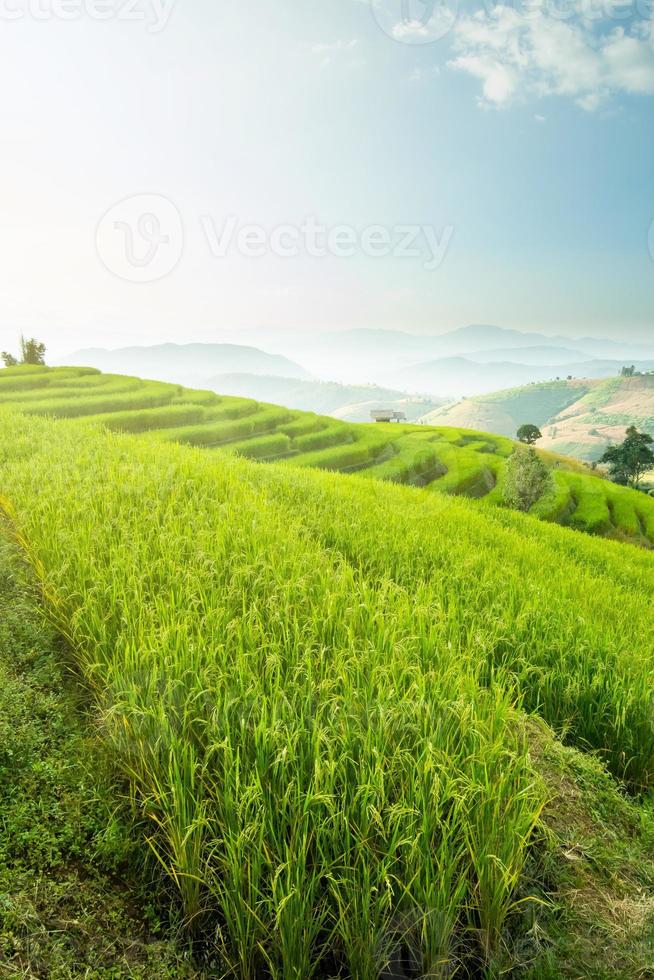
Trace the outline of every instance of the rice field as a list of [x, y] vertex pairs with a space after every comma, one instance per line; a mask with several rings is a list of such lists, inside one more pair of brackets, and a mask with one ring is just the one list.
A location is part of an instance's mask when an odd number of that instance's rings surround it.
[[[462, 429], [419, 425], [351, 424], [314, 414], [294, 411], [244, 398], [227, 397], [165, 383], [105, 374], [86, 368], [17, 368], [0, 370], [0, 402], [29, 414], [60, 418], [85, 418], [91, 426], [99, 422], [113, 431], [147, 434], [155, 442], [177, 442], [210, 450], [219, 449], [261, 461], [350, 473], [359, 477], [411, 485], [435, 492], [484, 499], [487, 504], [501, 504], [504, 463], [515, 447], [511, 439]], [[550, 453], [541, 455], [554, 472], [555, 482], [552, 493], [533, 507], [534, 516], [588, 533], [634, 541], [648, 546], [654, 543], [654, 498], [612, 485], [581, 464]]]
[[547, 797], [530, 751], [528, 714], [539, 714], [569, 743], [598, 754], [629, 789], [651, 789], [654, 779], [652, 620], [650, 609], [654, 570], [648, 553], [447, 494], [284, 464], [256, 465], [234, 452], [212, 452], [151, 438], [114, 433], [85, 419], [60, 422], [3, 409], [0, 413], [3, 509], [39, 576], [51, 618], [68, 643], [97, 710], [99, 729], [130, 788], [133, 811], [185, 914], [188, 930], [214, 949], [224, 974], [243, 978], [380, 977], [401, 961], [410, 977], [495, 976], [507, 967], [526, 901], [525, 870], [541, 838], [540, 815]]

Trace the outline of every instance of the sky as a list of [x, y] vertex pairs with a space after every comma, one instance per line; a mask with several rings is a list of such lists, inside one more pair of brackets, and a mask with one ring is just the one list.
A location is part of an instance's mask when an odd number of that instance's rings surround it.
[[473, 322], [574, 337], [585, 335], [654, 341], [654, 0], [511, 0], [509, 6], [468, 0], [176, 0], [0, 0], [0, 349], [15, 349], [20, 332], [42, 338], [56, 356], [81, 347], [229, 339], [285, 331], [301, 335], [368, 326], [436, 334]]

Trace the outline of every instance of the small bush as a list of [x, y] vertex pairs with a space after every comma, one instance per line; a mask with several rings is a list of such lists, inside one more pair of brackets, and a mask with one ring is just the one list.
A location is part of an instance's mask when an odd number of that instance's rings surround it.
[[552, 475], [533, 448], [527, 449], [517, 449], [509, 459], [506, 466], [506, 474], [503, 495], [504, 503], [516, 510], [527, 512], [539, 500], [553, 488]]

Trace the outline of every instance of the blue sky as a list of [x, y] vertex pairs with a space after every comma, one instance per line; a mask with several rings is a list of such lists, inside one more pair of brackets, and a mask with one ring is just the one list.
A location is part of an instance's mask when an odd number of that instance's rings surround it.
[[[654, 263], [647, 246], [654, 213], [654, 7], [640, 0], [617, 7], [600, 0], [507, 6], [462, 4], [455, 15], [413, 0], [315, 0], [142, 1], [132, 9], [122, 0], [104, 0], [105, 19], [98, 19], [94, 0], [70, 0], [66, 20], [57, 0], [3, 0], [0, 4], [0, 176], [4, 190], [0, 231], [0, 344], [5, 348], [20, 329], [41, 334], [52, 349], [183, 339], [208, 340], [257, 328], [303, 332], [375, 326], [437, 333], [476, 321], [559, 334], [651, 338], [654, 303]], [[343, 225], [358, 237], [351, 256], [308, 256], [301, 243], [296, 255], [281, 257], [267, 244], [255, 258], [232, 246], [222, 255], [212, 254], [206, 227], [219, 234], [229, 216], [268, 235], [281, 225], [299, 229], [310, 215], [327, 228]], [[424, 267], [429, 256], [365, 255], [360, 235], [378, 225], [395, 241], [396, 227], [413, 225], [447, 244], [436, 268]], [[157, 221], [158, 262], [168, 252], [171, 260], [136, 282], [117, 254], [132, 233], [138, 237], [139, 202], [145, 195]]]

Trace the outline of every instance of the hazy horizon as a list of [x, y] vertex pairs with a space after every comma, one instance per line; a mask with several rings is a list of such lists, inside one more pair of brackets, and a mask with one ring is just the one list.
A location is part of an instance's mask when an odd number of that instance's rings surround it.
[[55, 357], [82, 347], [196, 341], [282, 332], [303, 341], [321, 332], [374, 327], [438, 335], [474, 322], [573, 338], [590, 336], [649, 342], [654, 304], [654, 213], [650, 167], [653, 152], [654, 34], [650, 11], [635, 3], [617, 12], [609, 2], [591, 13], [581, 1], [562, 12], [546, 0], [539, 6], [462, 3], [456, 7], [415, 0], [346, 0], [239, 4], [198, 0], [192, 10], [173, 0], [101, 0], [15, 0], [0, 7], [0, 78], [10, 95], [0, 108], [0, 173], [6, 190], [0, 234], [0, 348], [14, 349], [20, 331], [43, 339]]
[[[518, 327], [508, 327], [498, 323], [483, 322], [467, 322], [435, 329], [405, 326], [401, 324], [395, 325], [346, 325], [322, 326], [315, 331], [316, 335], [337, 335], [342, 333], [367, 332], [401, 333], [416, 337], [433, 338], [441, 337], [471, 328], [487, 328], [519, 333], [526, 336], [539, 334], [549, 339], [570, 342], [594, 339], [620, 343], [654, 347], [654, 331], [642, 336], [626, 337], [622, 334], [616, 338], [614, 334], [591, 330], [585, 331], [581, 330], [566, 334], [555, 329], [522, 329]], [[241, 327], [240, 329], [219, 326], [202, 331], [203, 337], [195, 337], [190, 334], [152, 339], [145, 342], [128, 340], [124, 343], [86, 344], [74, 349], [95, 348], [112, 349], [116, 350], [128, 347], [147, 347], [165, 344], [242, 344], [246, 346], [257, 346], [258, 341], [265, 342], [266, 332], [271, 337], [310, 337], [311, 333], [299, 326], [295, 329], [282, 327]]]

